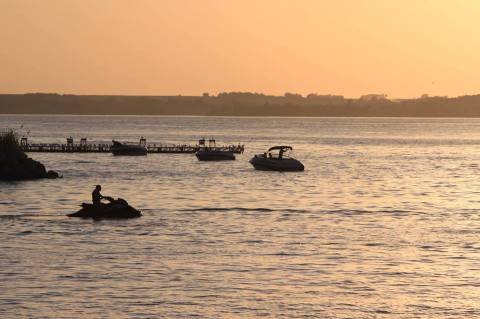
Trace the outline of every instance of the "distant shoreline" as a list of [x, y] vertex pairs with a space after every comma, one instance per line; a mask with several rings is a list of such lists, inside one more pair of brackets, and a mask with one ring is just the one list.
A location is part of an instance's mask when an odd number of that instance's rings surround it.
[[451, 116], [274, 116], [234, 115], [169, 115], [147, 114], [81, 114], [59, 113], [0, 113], [0, 116], [59, 116], [57, 117], [78, 116], [90, 117], [97, 116], [106, 117], [110, 116], [121, 117], [150, 117], [148, 116], [157, 117], [169, 117], [176, 118], [181, 117], [190, 118], [267, 118], [286, 118], [284, 119], [293, 118], [309, 118], [342, 119], [346, 118], [365, 119], [417, 119], [480, 119], [480, 116], [471, 117]]
[[92, 115], [195, 116], [271, 117], [384, 117], [439, 118], [480, 118], [480, 95], [474, 95], [455, 97], [431, 97], [426, 95], [416, 99], [404, 99], [390, 100], [384, 95], [371, 94], [355, 99], [334, 95], [321, 95], [311, 94], [305, 97], [297, 94], [286, 94], [282, 96], [274, 96], [252, 93], [237, 93], [222, 93], [216, 96], [205, 95], [201, 96], [132, 96], [68, 95], [37, 93], [21, 94], [0, 94], [0, 114], [77, 115]]

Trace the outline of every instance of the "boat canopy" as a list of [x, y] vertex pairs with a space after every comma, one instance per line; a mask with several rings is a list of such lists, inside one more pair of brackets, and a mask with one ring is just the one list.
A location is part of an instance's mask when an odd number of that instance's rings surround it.
[[274, 146], [270, 148], [269, 147], [268, 152], [269, 152], [273, 150], [281, 150], [285, 151], [288, 150], [292, 150], [294, 149], [290, 146]]

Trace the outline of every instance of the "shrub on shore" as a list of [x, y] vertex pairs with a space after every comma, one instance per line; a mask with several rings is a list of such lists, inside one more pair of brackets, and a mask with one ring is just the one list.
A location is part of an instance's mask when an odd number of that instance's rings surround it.
[[0, 152], [2, 152], [15, 151], [20, 149], [19, 145], [19, 141], [17, 133], [12, 129], [8, 129], [0, 133]]

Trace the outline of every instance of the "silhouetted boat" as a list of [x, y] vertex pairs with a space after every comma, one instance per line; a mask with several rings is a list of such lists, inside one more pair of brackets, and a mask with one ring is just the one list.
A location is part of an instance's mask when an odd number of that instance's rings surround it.
[[70, 217], [91, 218], [96, 220], [105, 219], [125, 219], [136, 218], [141, 216], [141, 212], [132, 207], [123, 199], [119, 198], [115, 200], [110, 197], [103, 197], [111, 202], [107, 204], [101, 204], [97, 206], [90, 203], [81, 203], [81, 209], [75, 213], [69, 214], [66, 216]]
[[257, 170], [274, 171], [304, 171], [304, 165], [299, 161], [285, 154], [287, 154], [294, 149], [290, 146], [275, 146], [268, 149], [265, 153], [256, 155], [249, 161]]
[[233, 150], [221, 150], [216, 147], [216, 142], [213, 138], [209, 140], [209, 147], [205, 146], [205, 139], [201, 139], [199, 142], [200, 148], [195, 154], [199, 161], [218, 161], [231, 160], [235, 160], [235, 156]]
[[195, 154], [199, 161], [216, 161], [231, 160], [235, 160], [235, 156], [234, 156], [233, 152], [229, 151], [213, 150], [204, 149], [196, 152]]
[[147, 155], [147, 149], [145, 145], [137, 144], [127, 144], [123, 143], [113, 140], [113, 144], [110, 149], [114, 156], [115, 155], [121, 155], [136, 156], [140, 156]]

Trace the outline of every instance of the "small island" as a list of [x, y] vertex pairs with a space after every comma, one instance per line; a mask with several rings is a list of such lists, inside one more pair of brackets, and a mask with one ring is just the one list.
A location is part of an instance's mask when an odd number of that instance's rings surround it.
[[43, 164], [29, 157], [21, 150], [17, 135], [13, 129], [9, 129], [0, 133], [0, 181], [12, 181], [33, 180], [47, 178], [53, 179], [59, 177], [59, 175], [56, 171], [50, 170], [47, 171]]

